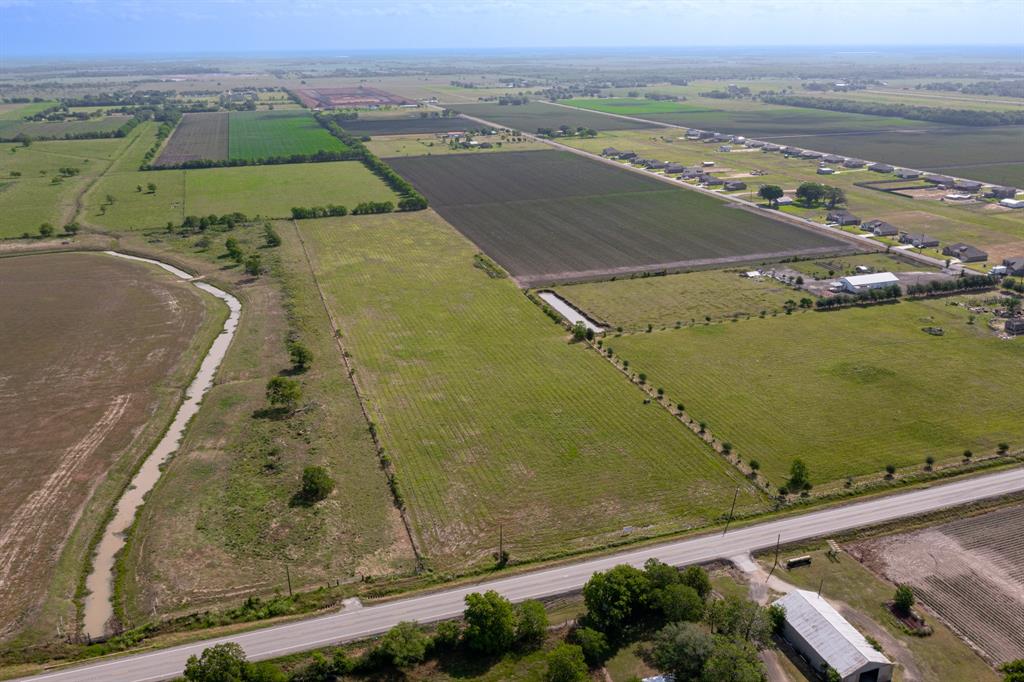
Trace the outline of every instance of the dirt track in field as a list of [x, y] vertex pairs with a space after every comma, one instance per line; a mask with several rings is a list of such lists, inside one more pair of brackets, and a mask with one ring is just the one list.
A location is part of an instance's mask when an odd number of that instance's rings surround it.
[[146, 266], [92, 253], [60, 253], [0, 259], [0, 389], [0, 572], [0, 637], [30, 622], [45, 593], [61, 552], [84, 507], [112, 466], [125, 467], [147, 448], [169, 403], [176, 403], [178, 391], [168, 377], [192, 363], [186, 356], [194, 335], [208, 312], [194, 288]]

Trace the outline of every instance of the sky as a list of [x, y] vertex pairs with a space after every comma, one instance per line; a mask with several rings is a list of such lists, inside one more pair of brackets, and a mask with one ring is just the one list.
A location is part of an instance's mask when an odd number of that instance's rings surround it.
[[1021, 45], [1024, 40], [1024, 0], [378, 0], [0, 0], [0, 61], [24, 57], [107, 56], [318, 51], [385, 49], [428, 49], [741, 46]]

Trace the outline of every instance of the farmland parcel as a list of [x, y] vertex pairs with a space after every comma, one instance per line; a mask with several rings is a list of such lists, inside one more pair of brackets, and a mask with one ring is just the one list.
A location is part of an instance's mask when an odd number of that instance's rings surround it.
[[67, 608], [92, 536], [138, 460], [147, 453], [166, 426], [201, 353], [209, 344], [225, 313], [192, 286], [183, 286], [156, 268], [103, 255], [74, 253], [0, 258], [0, 373], [5, 380], [0, 402], [0, 538], [0, 637], [37, 622], [40, 605], [48, 595], [60, 600], [65, 610], [56, 612], [48, 606], [42, 616], [51, 620], [41, 627], [51, 636], [59, 614], [69, 623]]
[[452, 131], [462, 131], [480, 128], [480, 124], [464, 118], [454, 117], [416, 117], [406, 118], [359, 119], [345, 122], [343, 127], [347, 131], [358, 136], [367, 135], [371, 136], [415, 134], [424, 133], [442, 133]]
[[176, 165], [187, 162], [207, 159], [219, 161], [228, 159], [229, 120], [230, 114], [226, 112], [210, 112], [208, 113], [189, 113], [184, 115], [154, 165], [159, 166]]
[[460, 104], [454, 107], [458, 112], [486, 120], [505, 127], [533, 134], [540, 128], [558, 129], [561, 125], [566, 125], [575, 130], [579, 127], [601, 130], [636, 129], [661, 127], [658, 123], [647, 124], [640, 122], [621, 119], [594, 112], [550, 105], [542, 102], [531, 102], [524, 105], [501, 105], [492, 103]]
[[772, 256], [818, 253], [846, 249], [845, 245], [819, 233], [777, 221], [688, 190], [672, 188], [656, 180], [587, 160], [566, 152], [540, 151], [467, 156], [410, 157], [391, 160], [392, 165], [429, 198], [434, 208], [526, 285], [635, 270], [760, 259]]
[[566, 336], [506, 279], [492, 279], [474, 265], [474, 248], [430, 210], [416, 213], [300, 222], [315, 272], [353, 359], [356, 379], [364, 391], [383, 446], [393, 461], [418, 541], [432, 568], [450, 569], [491, 563], [500, 524], [507, 549], [517, 558], [529, 559], [606, 544], [622, 537], [624, 525], [643, 528], [643, 533], [655, 533], [701, 525], [727, 512], [732, 490], [740, 484], [740, 505], [745, 511], [760, 508], [758, 496], [711, 450], [663, 410], [642, 403], [642, 395], [593, 351], [567, 343]]
[[[784, 485], [792, 458], [804, 458], [815, 484], [882, 471], [886, 465], [922, 465], [927, 455], [940, 461], [957, 459], [966, 448], [978, 453], [992, 453], [999, 442], [1024, 442], [1024, 422], [1007, 406], [1005, 394], [990, 389], [997, 377], [1021, 375], [1024, 370], [1023, 342], [998, 339], [983, 323], [968, 324], [969, 312], [943, 299], [823, 313], [814, 312], [614, 338], [615, 352], [654, 384], [664, 386], [671, 400], [683, 402], [694, 419], [705, 420], [717, 437], [733, 442], [743, 459], [758, 459], [767, 478], [775, 485]], [[922, 331], [922, 327], [941, 327], [945, 335], [936, 337]], [[740, 369], [736, 363], [739, 358], [747, 359]]]

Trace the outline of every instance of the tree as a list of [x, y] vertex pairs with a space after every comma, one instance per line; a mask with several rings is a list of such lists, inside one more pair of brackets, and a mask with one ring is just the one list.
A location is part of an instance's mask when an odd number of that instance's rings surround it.
[[730, 596], [725, 598], [711, 601], [706, 608], [705, 622], [718, 634], [750, 642], [759, 650], [768, 647], [772, 644], [773, 614], [755, 602], [735, 596]]
[[762, 185], [758, 191], [758, 195], [769, 202], [770, 207], [774, 208], [778, 208], [778, 200], [784, 196], [784, 192], [782, 188], [776, 185]]
[[915, 603], [915, 597], [913, 591], [909, 586], [900, 584], [897, 588], [893, 600], [893, 604], [898, 613], [905, 615], [909, 615]]
[[844, 190], [840, 188], [831, 186], [823, 186], [823, 198], [825, 199], [827, 208], [831, 210], [838, 204], [842, 204], [846, 202], [846, 198]]
[[526, 600], [515, 607], [516, 616], [515, 639], [518, 644], [530, 648], [538, 646], [543, 642], [549, 623], [546, 611], [542, 603], [536, 600]]
[[587, 328], [585, 324], [581, 321], [575, 323], [572, 328], [572, 332], [573, 340], [578, 342], [584, 340], [586, 337]]
[[610, 648], [604, 633], [588, 627], [581, 627], [575, 629], [571, 635], [571, 641], [581, 647], [585, 659], [589, 665], [595, 667], [601, 665], [607, 658], [610, 653]]
[[301, 398], [301, 387], [298, 381], [284, 377], [277, 376], [269, 379], [266, 389], [266, 395], [268, 400], [272, 406], [289, 409], [293, 409]]
[[55, 232], [53, 226], [49, 223], [42, 223], [39, 228], [39, 233], [42, 238], [48, 238], [52, 236]]
[[147, 185], [148, 192], [152, 194], [156, 192], [157, 188], [156, 184], [150, 181]]
[[308, 466], [303, 471], [302, 478], [302, 482], [299, 494], [299, 498], [308, 504], [313, 504], [326, 498], [334, 490], [335, 482], [330, 476], [325, 468], [320, 466]]
[[771, 627], [772, 634], [780, 636], [783, 634], [785, 624], [786, 612], [784, 607], [778, 604], [774, 604], [767, 607], [767, 614]]
[[698, 625], [691, 623], [673, 623], [660, 630], [655, 637], [651, 654], [652, 661], [657, 669], [673, 675], [676, 680], [699, 680], [706, 663], [714, 651], [714, 641], [712, 635]]
[[470, 649], [486, 655], [499, 655], [509, 650], [515, 639], [516, 617], [510, 601], [491, 589], [485, 593], [471, 593], [465, 597], [466, 608], [464, 612], [465, 627], [464, 640]]
[[684, 621], [695, 622], [701, 620], [704, 609], [704, 602], [695, 589], [687, 585], [679, 584], [673, 584], [655, 591], [652, 597], [653, 606], [662, 612], [667, 622], [677, 622]]
[[141, 193], [143, 188], [142, 188], [141, 184], [139, 185], [137, 185], [137, 192]]
[[1024, 659], [1017, 659], [1003, 664], [999, 669], [1004, 675], [1004, 682], [1024, 682]]
[[432, 648], [436, 650], [450, 650], [455, 648], [459, 641], [462, 635], [462, 630], [460, 624], [455, 621], [442, 621], [437, 626], [432, 641]]
[[64, 226], [64, 232], [69, 235], [73, 236], [77, 234], [81, 229], [79, 223], [75, 222], [71, 222]]
[[199, 659], [194, 655], [189, 658], [186, 664], [183, 677], [189, 682], [245, 682], [248, 665], [244, 652], [238, 644], [229, 642], [204, 649]]
[[706, 661], [701, 678], [701, 682], [766, 682], [767, 678], [763, 664], [759, 658], [757, 649], [747, 642], [724, 638], [718, 638], [715, 643], [714, 650], [710, 657]]
[[264, 234], [266, 246], [271, 248], [280, 246], [283, 241], [270, 222], [264, 224]]
[[824, 196], [824, 187], [818, 183], [810, 182], [804, 182], [796, 189], [796, 197], [801, 200], [806, 206], [810, 207], [818, 204]]
[[256, 277], [260, 275], [262, 271], [261, 257], [259, 253], [254, 253], [245, 258], [244, 267], [246, 274]]
[[581, 649], [578, 645], [568, 644], [560, 644], [548, 654], [546, 677], [547, 682], [583, 682], [588, 679], [588, 669]]
[[602, 573], [595, 573], [584, 586], [583, 593], [590, 620], [613, 641], [622, 635], [624, 629], [642, 614], [650, 589], [650, 583], [643, 572], [631, 566], [623, 564]]
[[237, 240], [233, 237], [228, 237], [225, 241], [225, 249], [229, 257], [237, 263], [242, 263], [244, 258], [244, 254]]
[[377, 649], [377, 654], [400, 669], [408, 668], [423, 661], [426, 655], [430, 639], [416, 623], [403, 621], [391, 628], [381, 639]]
[[892, 464], [888, 464], [885, 468], [886, 472], [886, 478], [892, 478], [896, 471], [896, 467]]
[[313, 354], [305, 345], [300, 342], [292, 340], [288, 343], [287, 348], [295, 371], [303, 372], [307, 370], [311, 364], [313, 359]]
[[802, 459], [798, 458], [793, 460], [790, 471], [790, 477], [788, 483], [788, 488], [792, 491], [796, 492], [802, 490], [810, 489], [811, 485], [809, 481], [809, 472], [806, 464]]

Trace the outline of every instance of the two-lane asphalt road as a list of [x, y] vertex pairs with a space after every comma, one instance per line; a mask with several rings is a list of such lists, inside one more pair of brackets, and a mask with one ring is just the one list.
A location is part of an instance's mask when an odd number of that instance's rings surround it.
[[1006, 471], [792, 516], [736, 529], [648, 547], [556, 567], [400, 599], [376, 605], [308, 619], [230, 636], [53, 671], [22, 679], [52, 682], [141, 682], [167, 679], [180, 674], [188, 657], [212, 645], [233, 640], [242, 646], [251, 660], [265, 659], [378, 634], [404, 620], [427, 622], [458, 616], [462, 611], [464, 597], [471, 592], [494, 589], [514, 601], [551, 596], [580, 589], [592, 574], [625, 562], [639, 567], [651, 556], [676, 566], [738, 556], [774, 546], [778, 537], [787, 542], [832, 535], [839, 532], [921, 514], [972, 501], [1024, 491], [1024, 467]]

